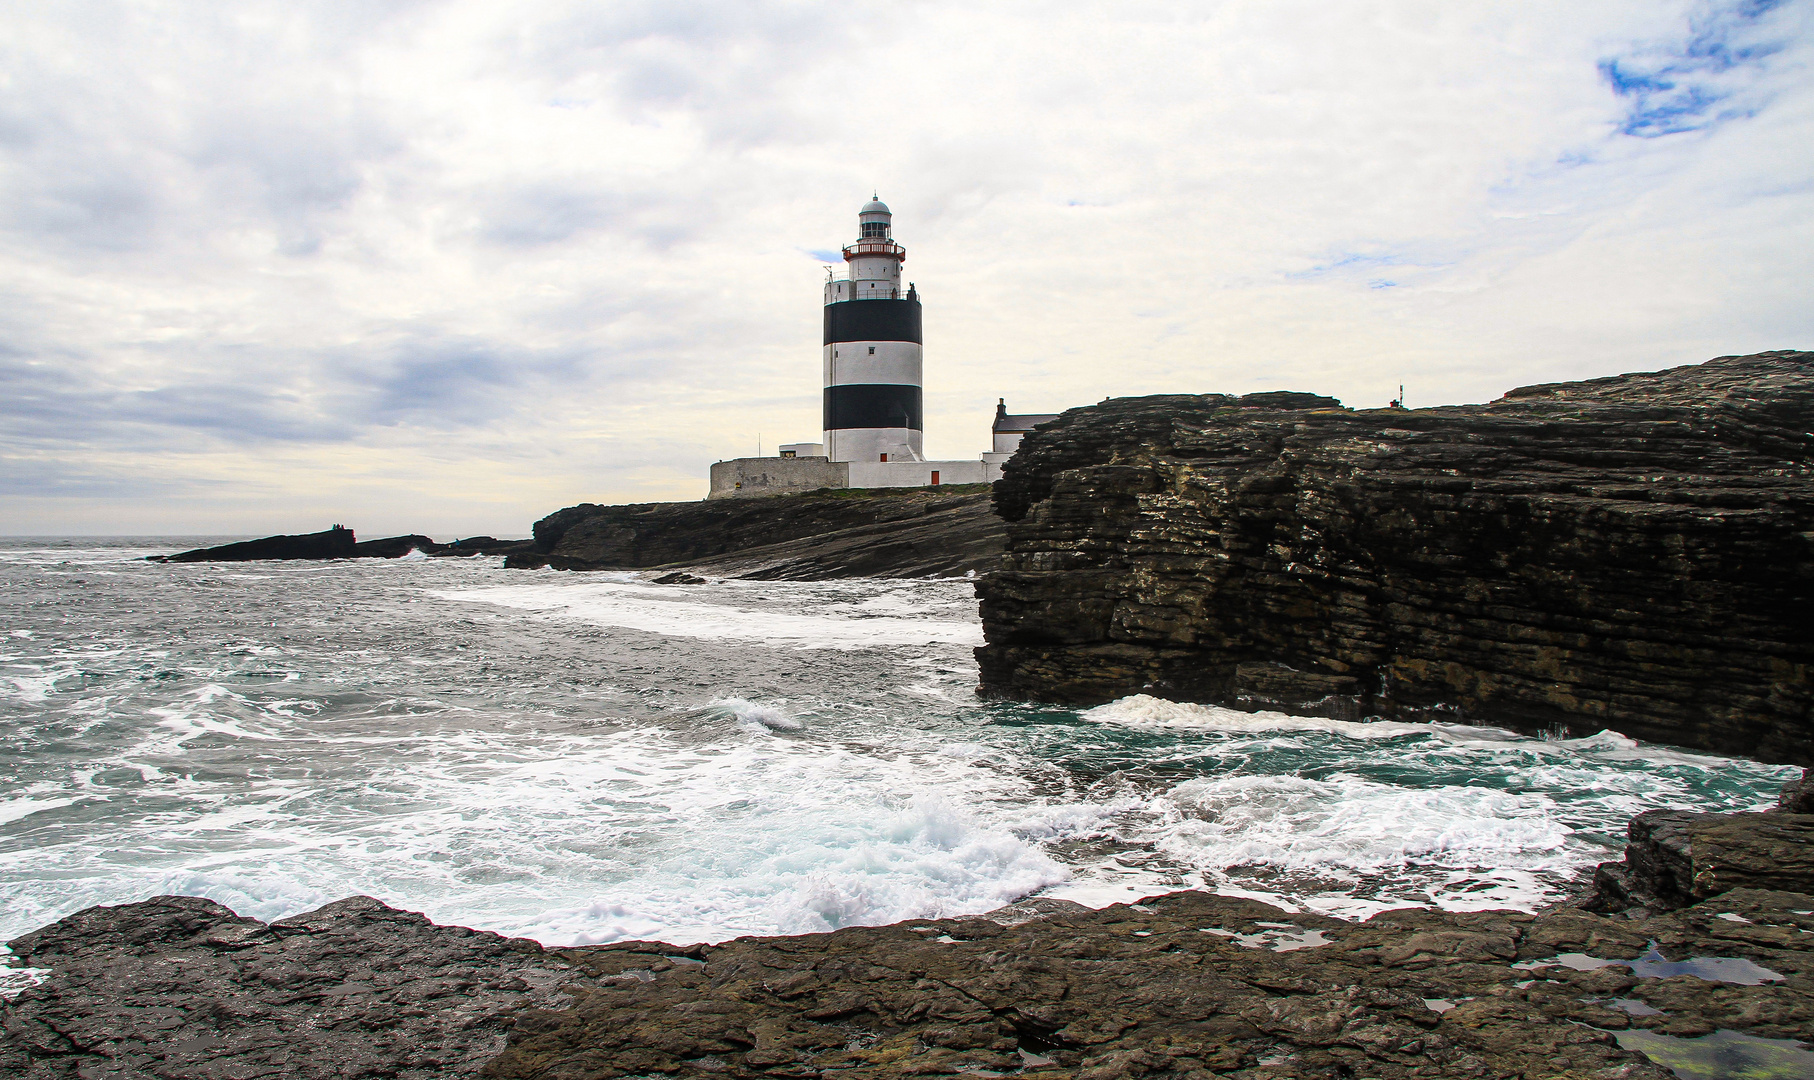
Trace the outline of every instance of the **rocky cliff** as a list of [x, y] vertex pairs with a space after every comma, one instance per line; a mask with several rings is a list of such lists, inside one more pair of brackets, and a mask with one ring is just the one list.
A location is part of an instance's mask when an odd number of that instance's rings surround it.
[[786, 496], [679, 503], [616, 505], [583, 504], [558, 511], [534, 524], [534, 549], [510, 555], [505, 566], [516, 568], [552, 567], [565, 570], [619, 570], [685, 567], [750, 578], [811, 580], [863, 576], [898, 577], [946, 577], [994, 569], [999, 563], [1005, 525], [992, 511], [987, 487], [976, 485], [946, 489], [840, 490]]
[[1354, 412], [1313, 394], [1203, 395], [1118, 399], [1071, 411], [1028, 437], [995, 489], [996, 508], [1009, 524], [1003, 570], [978, 583], [987, 642], [978, 652], [984, 693], [1082, 704], [1142, 691], [1187, 700], [1330, 715], [1455, 718], [1540, 730], [1613, 728], [1635, 737], [1793, 763], [1814, 762], [1814, 473], [1814, 353], [1777, 351], [1595, 381], [1522, 387], [1487, 405]]

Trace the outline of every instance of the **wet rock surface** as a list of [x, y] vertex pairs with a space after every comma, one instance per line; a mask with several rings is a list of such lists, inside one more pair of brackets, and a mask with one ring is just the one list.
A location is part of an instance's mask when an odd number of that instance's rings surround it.
[[1642, 1029], [1690, 1039], [1721, 1030], [1774, 1039], [1806, 1039], [1814, 1024], [1814, 895], [1740, 888], [1670, 913], [1623, 919], [1566, 907], [1543, 914], [1391, 910], [1357, 923], [1190, 891], [1095, 911], [1062, 901], [1032, 900], [987, 915], [683, 947], [645, 941], [564, 950], [448, 927], [358, 897], [267, 927], [202, 900], [173, 898], [85, 911], [13, 943], [23, 962], [51, 969], [46, 982], [0, 1007], [0, 1074], [25, 1077], [481, 1076], [523, 1078], [682, 1076], [877, 1077], [1006, 1073], [1057, 1080], [1227, 1076], [1250, 1080], [1356, 1077], [1577, 1077], [1666, 1079], [1671, 1073], [1615, 1042], [1618, 1032]]
[[821, 580], [851, 577], [946, 577], [993, 570], [999, 565], [1005, 526], [992, 510], [989, 494], [983, 484], [951, 489], [843, 490], [763, 498], [611, 506], [583, 504], [561, 510], [536, 523], [534, 549], [513, 554], [505, 560], [508, 567], [574, 570], [693, 569], [728, 576], [768, 580]]
[[1773, 352], [1618, 378], [1520, 388], [1487, 405], [1355, 412], [1313, 395], [1189, 395], [1119, 399], [1070, 411], [1027, 436], [996, 488], [996, 506], [1009, 525], [1003, 570], [978, 581], [987, 644], [977, 652], [986, 694], [1088, 705], [1141, 691], [1180, 700], [1349, 718], [1468, 719], [1529, 730], [1618, 731], [1634, 737], [1800, 765], [1814, 761], [1814, 352]]
[[1584, 902], [1588, 908], [1601, 911], [1667, 911], [1738, 888], [1806, 890], [1814, 887], [1814, 813], [1801, 812], [1814, 770], [1805, 770], [1802, 779], [1786, 784], [1777, 809], [1768, 812], [1724, 814], [1668, 810], [1647, 811], [1630, 820], [1624, 860], [1600, 864], [1595, 873], [1592, 893]]
[[475, 1075], [502, 1047], [515, 1010], [527, 1005], [555, 1006], [568, 1000], [556, 987], [577, 973], [533, 942], [431, 923], [419, 914], [394, 910], [366, 897], [350, 898], [268, 926], [201, 898], [161, 897], [141, 903], [89, 909], [12, 942], [17, 965], [49, 969], [45, 982], [0, 1005], [0, 1075], [31, 1080], [81, 1078], [416, 1077]]
[[[1814, 929], [1814, 899], [1804, 894], [1743, 890], [1667, 915], [1628, 921], [1570, 909], [1550, 913], [1390, 911], [1359, 924], [1286, 911], [1248, 900], [1184, 892], [1096, 911], [1037, 900], [981, 918], [910, 922], [801, 938], [749, 939], [689, 951], [704, 964], [674, 963], [671, 947], [634, 942], [571, 953], [572, 960], [598, 975], [600, 988], [578, 992], [572, 1009], [526, 1012], [488, 1075], [515, 1078], [669, 1075], [879, 1077], [1003, 1073], [1098, 1080], [1126, 1077], [1548, 1077], [1665, 1078], [1671, 1073], [1618, 1046], [1614, 1033], [1634, 1026], [1687, 1037], [1728, 1028], [1775, 1039], [1805, 1037], [1814, 1021]], [[1640, 980], [1624, 965], [1578, 970], [1556, 960], [1561, 953], [1631, 961], [1655, 948], [1679, 955], [1747, 956], [1773, 977], [1760, 985], [1735, 985], [1687, 976]], [[1637, 1017], [1611, 1002], [1645, 1002], [1656, 1011]]]

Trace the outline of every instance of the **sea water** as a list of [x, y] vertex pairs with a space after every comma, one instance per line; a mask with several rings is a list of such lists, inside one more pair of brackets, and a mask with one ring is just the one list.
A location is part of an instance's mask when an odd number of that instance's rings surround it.
[[1548, 740], [1466, 725], [1342, 722], [1130, 698], [1088, 710], [979, 700], [974, 693], [981, 629], [968, 580], [655, 584], [647, 574], [503, 570], [498, 558], [164, 565], [142, 561], [208, 538], [0, 540], [0, 941], [84, 908], [173, 893], [208, 897], [267, 921], [358, 892], [449, 922], [569, 945], [641, 937], [686, 942], [981, 912], [1039, 893], [1098, 905], [1191, 886], [1352, 918], [1400, 905], [1532, 908], [1557, 899], [1595, 862], [1619, 856], [1626, 819], [1648, 808], [1757, 809], [1792, 770], [1635, 741], [1613, 732]]

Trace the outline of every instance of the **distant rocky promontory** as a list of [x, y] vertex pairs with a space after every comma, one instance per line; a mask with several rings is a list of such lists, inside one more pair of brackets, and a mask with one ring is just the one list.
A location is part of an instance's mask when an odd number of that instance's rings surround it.
[[1804, 765], [1814, 756], [1814, 352], [1769, 352], [1644, 374], [1519, 388], [1486, 405], [1356, 411], [1311, 394], [1181, 395], [1118, 399], [1070, 411], [1029, 435], [995, 487], [995, 507], [1008, 524], [1003, 569], [978, 581], [987, 644], [977, 651], [985, 694], [1092, 704], [1135, 693], [1300, 714], [1470, 720], [1539, 731], [1613, 729], [1642, 739]]
[[775, 497], [629, 505], [582, 504], [559, 511], [535, 523], [533, 547], [507, 556], [506, 567], [575, 570], [695, 569], [726, 576], [778, 580], [818, 580], [852, 577], [947, 577], [991, 571], [1000, 565], [1005, 525], [993, 511], [987, 484], [919, 488], [834, 489]]
[[461, 557], [485, 554], [507, 554], [530, 546], [529, 540], [500, 540], [487, 536], [476, 536], [441, 545], [426, 535], [412, 534], [359, 542], [353, 530], [335, 524], [328, 530], [307, 534], [280, 535], [191, 550], [167, 556], [150, 556], [151, 561], [180, 563], [279, 560], [322, 560], [356, 558], [400, 558], [414, 552], [433, 557]]

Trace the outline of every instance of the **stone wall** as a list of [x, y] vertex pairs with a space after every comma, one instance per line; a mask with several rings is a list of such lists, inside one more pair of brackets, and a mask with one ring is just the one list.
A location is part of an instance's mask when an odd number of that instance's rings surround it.
[[794, 494], [826, 488], [845, 488], [850, 486], [849, 465], [843, 462], [832, 462], [826, 457], [791, 458], [772, 458], [760, 457], [716, 462], [710, 467], [710, 499]]
[[979, 584], [987, 644], [977, 651], [985, 694], [1087, 704], [1141, 692], [1186, 700], [1330, 715], [1444, 718], [1583, 733], [1610, 727], [1633, 737], [1795, 763], [1814, 761], [1810, 672], [1814, 657], [1813, 353], [1776, 351], [1652, 373], [1518, 389], [1487, 405], [1356, 412], [1310, 394], [1192, 395], [1119, 399], [1072, 411], [1027, 439], [996, 487], [996, 509], [1009, 523], [1004, 569]]

